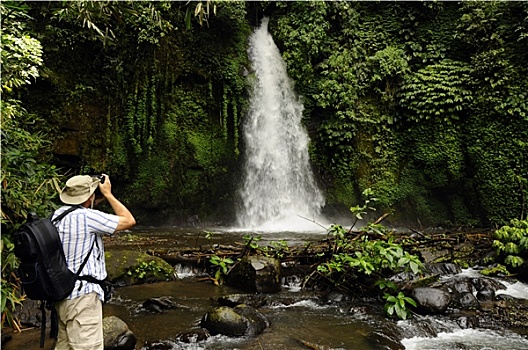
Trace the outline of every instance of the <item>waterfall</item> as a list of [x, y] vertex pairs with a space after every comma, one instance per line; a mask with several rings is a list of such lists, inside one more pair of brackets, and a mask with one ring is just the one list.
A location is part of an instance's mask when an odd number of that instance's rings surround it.
[[286, 65], [268, 30], [268, 18], [264, 18], [259, 28], [251, 35], [249, 54], [255, 76], [248, 115], [243, 126], [243, 135], [245, 143], [244, 174], [240, 189], [241, 207], [237, 215], [238, 226], [245, 229], [292, 231], [303, 230], [307, 224], [314, 225], [310, 220], [315, 220], [319, 214], [324, 203], [324, 197], [315, 180], [310, 166], [308, 149], [309, 139], [306, 131], [301, 124], [303, 105], [300, 98], [294, 91], [293, 83], [287, 74]]

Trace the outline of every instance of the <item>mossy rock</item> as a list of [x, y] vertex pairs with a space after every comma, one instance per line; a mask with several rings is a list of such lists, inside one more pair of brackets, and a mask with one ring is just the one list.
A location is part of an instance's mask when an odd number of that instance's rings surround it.
[[203, 316], [200, 324], [213, 335], [220, 334], [233, 337], [242, 336], [247, 336], [252, 337], [260, 334], [269, 326], [269, 322], [266, 317], [254, 308], [247, 305], [241, 304], [233, 308], [225, 306], [217, 307]]
[[161, 258], [136, 251], [128, 250], [113, 250], [105, 252], [106, 266], [109, 281], [122, 285], [129, 285], [147, 283], [152, 283], [176, 279], [175, 278], [174, 268]]
[[271, 293], [279, 292], [281, 289], [281, 265], [279, 260], [269, 257], [258, 255], [248, 256], [243, 258], [234, 266], [229, 274], [228, 273], [226, 284], [248, 292]]

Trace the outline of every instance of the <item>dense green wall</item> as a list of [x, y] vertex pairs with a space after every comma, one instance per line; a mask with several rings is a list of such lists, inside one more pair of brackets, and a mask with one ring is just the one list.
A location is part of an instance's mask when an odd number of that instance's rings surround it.
[[306, 119], [312, 129], [313, 157], [325, 179], [330, 179], [327, 196], [329, 202], [338, 201], [351, 206], [359, 201], [362, 190], [370, 186], [385, 209], [395, 208], [393, 222], [414, 220], [429, 225], [486, 225], [505, 222], [511, 217], [526, 217], [528, 169], [526, 161], [528, 134], [527, 72], [528, 52], [528, 7], [526, 3], [486, 2], [281, 2], [269, 4], [272, 33], [306, 102]]
[[326, 192], [328, 207], [355, 205], [362, 200], [360, 195], [365, 188], [373, 188], [380, 210], [394, 209], [393, 223], [421, 223], [425, 225], [479, 225], [502, 224], [515, 217], [526, 217], [528, 190], [528, 167], [526, 160], [528, 137], [527, 75], [528, 49], [528, 2], [209, 2], [217, 7], [201, 25], [194, 14], [202, 2], [28, 2], [34, 36], [42, 43], [44, 64], [39, 79], [19, 96], [28, 110], [48, 120], [38, 125], [55, 141], [55, 164], [75, 172], [105, 172], [110, 174], [121, 197], [136, 212], [141, 223], [180, 224], [195, 213], [205, 220], [227, 223], [232, 218], [241, 150], [239, 125], [247, 108], [247, 38], [262, 15], [270, 15], [270, 30], [305, 101], [305, 122], [312, 140], [310, 151], [317, 174]]
[[[194, 215], [211, 220], [226, 221], [232, 214], [235, 189], [232, 177], [239, 157], [239, 122], [246, 108], [246, 84], [244, 75], [247, 65], [247, 38], [252, 29], [247, 22], [244, 2], [222, 3], [216, 14], [210, 13], [207, 22], [200, 23], [188, 13], [194, 14], [196, 3], [174, 2], [114, 2], [79, 5], [56, 3], [31, 3], [36, 32], [43, 45], [45, 72], [24, 98], [30, 109], [48, 117], [51, 134], [56, 133], [56, 162], [65, 169], [83, 173], [109, 173], [122, 200], [129, 205], [143, 224], [181, 224]], [[88, 16], [96, 31], [82, 23]]]

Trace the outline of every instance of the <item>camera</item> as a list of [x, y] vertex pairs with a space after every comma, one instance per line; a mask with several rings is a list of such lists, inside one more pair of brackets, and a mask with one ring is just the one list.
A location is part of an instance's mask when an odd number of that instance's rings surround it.
[[92, 177], [99, 180], [102, 185], [105, 181], [105, 176], [101, 175], [92, 175]]

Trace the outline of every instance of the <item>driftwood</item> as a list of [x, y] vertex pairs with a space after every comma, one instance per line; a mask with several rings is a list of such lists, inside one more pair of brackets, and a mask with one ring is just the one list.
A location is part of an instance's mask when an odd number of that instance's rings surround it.
[[[231, 259], [235, 261], [239, 258], [251, 254], [267, 254], [273, 257], [279, 258], [281, 262], [296, 265], [310, 266], [322, 262], [322, 253], [331, 254], [336, 252], [337, 243], [335, 237], [327, 236], [318, 241], [298, 246], [291, 246], [283, 250], [257, 251], [250, 246], [251, 241], [245, 243], [237, 242], [230, 245], [202, 245], [198, 247], [190, 247], [182, 249], [151, 249], [147, 251], [148, 254], [160, 257], [172, 265], [211, 266], [210, 258], [214, 256]], [[410, 228], [408, 232], [392, 233], [393, 241], [400, 244], [411, 253], [418, 254], [424, 249], [436, 250], [440, 246], [444, 249], [456, 250], [457, 246], [463, 243], [469, 243], [480, 250], [486, 250], [491, 247], [492, 239], [490, 232], [455, 232], [427, 233]], [[371, 239], [388, 239], [388, 235], [384, 236], [374, 233], [370, 233], [363, 231], [354, 231], [346, 235], [350, 241], [354, 241], [366, 235]], [[382, 221], [389, 214], [384, 214], [376, 222]]]

